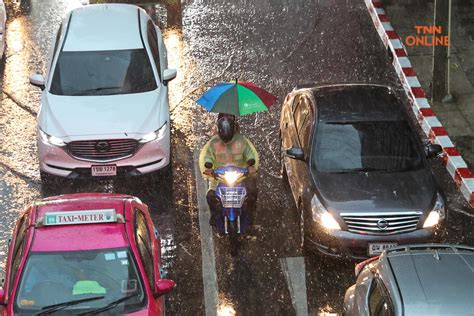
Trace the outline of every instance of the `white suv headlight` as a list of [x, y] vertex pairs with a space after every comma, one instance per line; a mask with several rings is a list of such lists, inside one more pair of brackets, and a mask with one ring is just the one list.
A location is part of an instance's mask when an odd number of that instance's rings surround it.
[[141, 143], [147, 143], [153, 141], [162, 139], [164, 137], [167, 127], [167, 122], [165, 122], [159, 129], [153, 132], [148, 133], [143, 136], [139, 141]]
[[437, 198], [433, 208], [430, 212], [423, 225], [423, 228], [433, 227], [433, 226], [437, 225], [440, 221], [445, 219], [446, 215], [444, 200], [441, 195], [437, 192]]
[[340, 226], [334, 218], [327, 210], [323, 204], [320, 201], [316, 195], [314, 195], [311, 201], [312, 217], [314, 221], [318, 222], [324, 227], [327, 229], [332, 230], [341, 230]]
[[65, 146], [66, 144], [62, 139], [55, 136], [49, 135], [40, 129], [38, 127], [39, 138], [40, 136], [41, 141], [47, 144], [48, 144], [60, 147]]

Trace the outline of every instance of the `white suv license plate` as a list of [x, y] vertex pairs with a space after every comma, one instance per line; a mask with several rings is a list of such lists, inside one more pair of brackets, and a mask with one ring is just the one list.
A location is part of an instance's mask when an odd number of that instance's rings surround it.
[[372, 255], [377, 255], [381, 254], [384, 250], [397, 246], [397, 243], [370, 243], [368, 247], [368, 252], [369, 256]]
[[91, 165], [91, 170], [92, 176], [116, 176], [117, 174], [117, 169], [116, 165], [93, 165], [92, 167]]

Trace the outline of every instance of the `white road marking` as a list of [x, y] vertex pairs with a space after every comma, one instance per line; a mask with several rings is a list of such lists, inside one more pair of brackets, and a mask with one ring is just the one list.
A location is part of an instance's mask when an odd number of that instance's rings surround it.
[[213, 234], [212, 230], [209, 224], [210, 214], [206, 199], [206, 185], [200, 173], [198, 162], [199, 150], [194, 150], [194, 164], [196, 183], [197, 198], [199, 213], [199, 223], [201, 238], [202, 273], [203, 277], [205, 311], [205, 315], [210, 316], [216, 315], [218, 302], [218, 289], [215, 262], [215, 258]]
[[305, 264], [304, 257], [293, 257], [289, 258], [281, 258], [280, 261], [281, 268], [285, 276], [288, 286], [293, 306], [296, 312], [296, 316], [307, 316], [308, 314], [307, 292], [306, 285], [306, 279]]

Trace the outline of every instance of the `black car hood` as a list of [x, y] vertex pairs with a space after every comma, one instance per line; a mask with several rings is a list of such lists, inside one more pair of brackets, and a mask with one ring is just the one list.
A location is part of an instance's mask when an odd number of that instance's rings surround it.
[[386, 211], [404, 211], [408, 210], [419, 211], [423, 211], [431, 206], [436, 194], [436, 189], [431, 172], [425, 168], [414, 171], [390, 173], [376, 172], [334, 173], [315, 173], [314, 177], [316, 189], [323, 204], [329, 209], [338, 212], [351, 211], [349, 212]]

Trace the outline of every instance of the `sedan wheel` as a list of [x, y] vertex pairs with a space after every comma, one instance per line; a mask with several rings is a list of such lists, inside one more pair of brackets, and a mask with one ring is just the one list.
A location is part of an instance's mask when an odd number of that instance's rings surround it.
[[283, 149], [281, 141], [280, 142], [280, 176], [281, 176], [283, 180], [287, 180], [287, 174], [285, 165], [284, 161], [285, 157], [284, 153], [284, 149]]
[[305, 238], [304, 219], [304, 211], [300, 208], [302, 207], [298, 207], [298, 210], [300, 215], [299, 224], [300, 242], [300, 247], [304, 253], [305, 247]]

